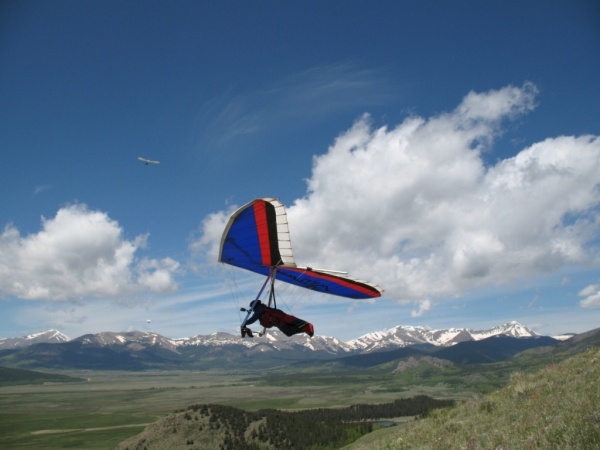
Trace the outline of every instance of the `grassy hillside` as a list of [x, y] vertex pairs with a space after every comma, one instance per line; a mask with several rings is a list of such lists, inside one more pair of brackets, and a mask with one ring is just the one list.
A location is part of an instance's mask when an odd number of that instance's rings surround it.
[[385, 449], [493, 449], [530, 448], [572, 450], [597, 448], [600, 441], [600, 348], [596, 347], [554, 365], [550, 365], [533, 374], [515, 373], [507, 386], [492, 394], [464, 402], [453, 408], [435, 411], [427, 418], [385, 431], [378, 435], [377, 431], [345, 448], [349, 450], [366, 449], [374, 450]]

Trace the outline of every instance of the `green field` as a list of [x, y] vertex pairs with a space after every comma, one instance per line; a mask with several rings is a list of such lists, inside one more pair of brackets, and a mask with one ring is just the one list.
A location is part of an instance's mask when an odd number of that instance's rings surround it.
[[148, 372], [81, 371], [62, 371], [61, 374], [82, 378], [87, 381], [76, 383], [49, 383], [41, 385], [0, 386], [0, 448], [38, 449], [42, 448], [109, 449], [125, 439], [141, 432], [146, 425], [173, 411], [185, 408], [192, 404], [218, 403], [250, 410], [269, 408], [296, 410], [305, 408], [346, 406], [362, 403], [382, 403], [398, 398], [424, 394], [440, 398], [457, 398], [462, 395], [444, 385], [415, 387], [397, 392], [390, 392], [389, 377], [334, 376], [308, 380], [303, 384], [295, 381], [291, 387], [261, 381], [265, 374], [260, 372], [229, 373], [223, 372], [162, 371]]

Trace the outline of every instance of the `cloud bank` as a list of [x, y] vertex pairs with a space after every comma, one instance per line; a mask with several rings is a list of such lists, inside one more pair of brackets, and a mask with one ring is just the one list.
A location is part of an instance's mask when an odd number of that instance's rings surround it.
[[139, 236], [132, 241], [124, 239], [121, 227], [102, 212], [88, 210], [85, 205], [78, 204], [61, 208], [53, 219], [42, 219], [42, 231], [28, 236], [22, 236], [14, 226], [8, 224], [0, 236], [0, 296], [5, 297], [12, 296], [26, 300], [64, 301], [82, 299], [90, 297], [118, 299], [148, 291], [157, 293], [173, 291], [176, 287], [174, 276], [180, 264], [171, 258], [157, 259], [136, 258], [135, 253], [146, 245], [147, 236]]
[[[598, 248], [588, 245], [599, 236], [600, 172], [600, 139], [596, 136], [559, 136], [538, 142], [493, 165], [486, 165], [483, 159], [508, 122], [535, 109], [537, 88], [528, 82], [520, 87], [511, 86], [483, 93], [469, 93], [454, 111], [429, 118], [410, 117], [395, 127], [373, 128], [370, 118], [364, 115], [347, 131], [339, 136], [325, 154], [315, 157], [306, 195], [287, 208], [295, 257], [299, 264], [349, 271], [351, 276], [376, 282], [386, 290], [385, 296], [399, 302], [419, 304], [416, 316], [427, 311], [438, 301], [463, 294], [476, 287], [500, 285], [516, 280], [556, 271], [567, 266], [599, 262]], [[204, 221], [201, 242], [213, 259], [227, 215], [217, 212]]]

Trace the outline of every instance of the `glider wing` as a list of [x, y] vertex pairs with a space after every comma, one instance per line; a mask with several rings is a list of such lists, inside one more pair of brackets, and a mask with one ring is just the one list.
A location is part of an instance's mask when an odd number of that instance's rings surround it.
[[312, 290], [355, 299], [367, 299], [381, 296], [382, 290], [374, 284], [341, 276], [328, 271], [297, 266], [293, 257], [288, 224], [284, 206], [276, 198], [265, 198], [251, 201], [233, 213], [223, 233], [218, 261], [268, 276], [274, 272], [276, 279]]
[[334, 295], [356, 299], [366, 299], [380, 297], [383, 291], [377, 286], [368, 282], [354, 279], [307, 267], [278, 267], [276, 273], [276, 279], [313, 290]]
[[137, 159], [145, 163], [146, 164], [158, 164], [161, 162], [157, 161], [151, 160], [145, 158], [139, 157]]

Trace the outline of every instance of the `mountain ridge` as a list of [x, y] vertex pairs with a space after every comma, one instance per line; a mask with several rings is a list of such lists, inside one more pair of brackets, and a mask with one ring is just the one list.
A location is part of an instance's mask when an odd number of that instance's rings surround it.
[[0, 349], [20, 348], [37, 343], [49, 343], [68, 342], [69, 338], [57, 330], [52, 329], [43, 332], [27, 335], [22, 337], [0, 338]]
[[152, 331], [148, 332], [137, 331], [117, 332], [108, 331], [94, 334], [87, 334], [71, 339], [55, 329], [18, 338], [8, 338], [0, 339], [0, 349], [16, 349], [39, 343], [79, 342], [89, 345], [93, 344], [98, 345], [158, 346], [176, 352], [179, 347], [192, 346], [214, 346], [241, 345], [248, 348], [266, 345], [276, 350], [288, 350], [292, 348], [304, 347], [308, 350], [326, 352], [331, 354], [388, 350], [420, 344], [428, 344], [438, 346], [451, 346], [461, 342], [479, 340], [496, 335], [506, 335], [516, 337], [533, 337], [539, 335], [516, 321], [512, 321], [486, 330], [474, 330], [466, 328], [432, 329], [428, 327], [399, 325], [395, 327], [369, 333], [349, 341], [342, 341], [334, 337], [324, 336], [315, 336], [311, 338], [302, 334], [287, 338], [276, 330], [270, 330], [265, 336], [242, 340], [239, 336], [224, 332], [218, 332], [207, 335], [199, 335], [183, 338], [169, 338]]
[[[303, 334], [287, 337], [278, 331], [272, 331], [261, 337], [243, 339], [238, 336], [222, 332], [185, 338], [171, 339], [154, 332], [131, 331], [88, 334], [67, 341], [56, 332], [35, 334], [37, 341], [28, 336], [19, 343], [11, 339], [9, 348], [2, 348], [0, 343], [0, 365], [21, 368], [61, 368], [123, 370], [167, 370], [192, 369], [196, 370], [276, 367], [299, 363], [319, 364], [325, 361], [353, 358], [346, 363], [353, 365], [369, 365], [412, 352], [430, 352], [447, 349], [450, 360], [456, 355], [466, 361], [474, 361], [482, 357], [471, 354], [485, 354], [488, 360], [505, 357], [506, 353], [496, 349], [497, 343], [485, 342], [493, 337], [501, 336], [521, 342], [507, 341], [506, 347], [523, 349], [541, 345], [543, 338], [556, 342], [551, 338], [540, 336], [516, 322], [510, 322], [490, 329], [476, 332], [464, 329], [434, 330], [424, 327], [399, 327], [366, 335], [354, 341], [344, 342], [332, 337], [318, 336], [311, 338]], [[42, 335], [54, 342], [38, 342]], [[464, 352], [465, 345], [472, 350]], [[460, 342], [455, 338], [460, 335]]]

